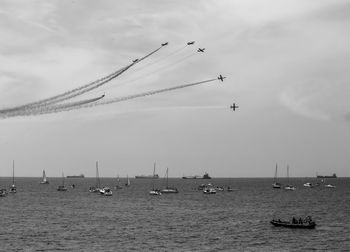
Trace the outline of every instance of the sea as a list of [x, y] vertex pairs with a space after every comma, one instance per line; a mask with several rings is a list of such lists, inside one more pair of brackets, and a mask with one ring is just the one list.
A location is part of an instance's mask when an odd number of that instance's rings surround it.
[[[17, 193], [0, 198], [0, 251], [350, 251], [350, 178], [329, 179], [325, 182], [333, 184], [337, 188], [326, 188], [323, 183], [319, 187], [310, 188], [302, 187], [305, 182], [314, 182], [315, 178], [291, 178], [290, 183], [296, 187], [295, 192], [272, 188], [272, 178], [216, 178], [208, 180], [194, 179], [169, 178], [169, 185], [179, 188], [179, 194], [164, 194], [160, 196], [150, 196], [149, 192], [153, 186], [164, 189], [166, 180], [162, 178], [153, 181], [148, 179], [131, 179], [131, 185], [119, 190], [115, 189], [117, 178], [101, 178], [101, 185], [110, 187], [113, 191], [113, 195], [109, 197], [87, 191], [89, 187], [95, 185], [95, 178], [65, 179], [68, 190], [64, 192], [57, 191], [57, 187], [62, 183], [62, 178], [49, 178], [50, 184], [39, 184], [41, 178], [16, 178]], [[271, 225], [269, 221], [275, 218], [287, 219], [311, 216], [317, 225], [315, 229], [290, 229]], [[224, 187], [225, 191], [219, 191], [215, 194], [205, 194], [197, 187], [203, 183]], [[8, 187], [12, 182], [12, 178], [0, 178], [0, 187]], [[123, 186], [127, 179], [120, 179]], [[226, 190], [229, 185], [234, 191]]]

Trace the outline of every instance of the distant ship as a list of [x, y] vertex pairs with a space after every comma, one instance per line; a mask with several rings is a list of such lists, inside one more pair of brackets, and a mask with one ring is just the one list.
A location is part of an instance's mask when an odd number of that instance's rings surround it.
[[135, 179], [159, 179], [159, 175], [157, 174], [153, 174], [155, 175], [141, 175], [135, 176]]
[[75, 175], [67, 176], [67, 178], [84, 178], [85, 177], [84, 174], [79, 174], [81, 175]]
[[330, 176], [327, 176], [317, 175], [317, 178], [337, 178], [336, 173], [332, 173], [334, 174]]
[[202, 177], [200, 176], [194, 175], [196, 176], [183, 176], [182, 179], [211, 179], [211, 178], [208, 173], [205, 173]]

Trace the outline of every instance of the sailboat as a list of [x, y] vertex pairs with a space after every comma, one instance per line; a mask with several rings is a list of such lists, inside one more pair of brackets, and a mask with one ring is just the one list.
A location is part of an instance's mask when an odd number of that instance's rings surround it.
[[16, 193], [17, 192], [16, 187], [14, 180], [14, 159], [13, 162], [13, 173], [12, 180], [12, 184], [9, 191], [11, 193]]
[[117, 177], [117, 186], [116, 184], [115, 189], [122, 189], [122, 186], [120, 186], [120, 182], [119, 175]]
[[130, 180], [127, 174], [127, 182], [125, 184], [126, 187], [130, 186]]
[[275, 174], [274, 179], [274, 183], [272, 185], [274, 189], [280, 189], [281, 188], [281, 184], [278, 182], [277, 181], [277, 164], [276, 162]]
[[100, 182], [98, 168], [98, 161], [96, 161], [96, 185], [95, 187], [91, 187], [89, 188], [89, 192], [93, 192], [97, 193], [100, 192], [101, 188], [100, 190]]
[[161, 190], [161, 193], [178, 193], [178, 189], [177, 188], [173, 188], [168, 186], [168, 167], [166, 170], [166, 188]]
[[45, 172], [45, 170], [43, 170], [43, 180], [39, 183], [42, 184], [49, 184], [49, 180], [48, 182]]
[[155, 169], [156, 163], [154, 163], [154, 168], [152, 182], [152, 189], [149, 193], [150, 195], [159, 196], [161, 195], [161, 193], [159, 189], [155, 189], [154, 186]]
[[286, 190], [290, 191], [294, 191], [296, 188], [294, 186], [290, 185], [289, 176], [289, 167], [287, 164], [287, 182], [288, 184], [283, 188]]
[[57, 191], [67, 191], [67, 188], [64, 183], [64, 175], [62, 171], [62, 184], [58, 186]]

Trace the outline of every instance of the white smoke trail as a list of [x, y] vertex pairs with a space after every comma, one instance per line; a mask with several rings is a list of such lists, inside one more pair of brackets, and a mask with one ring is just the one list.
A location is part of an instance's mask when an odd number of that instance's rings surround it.
[[111, 99], [100, 102], [89, 102], [81, 104], [74, 104], [72, 103], [59, 106], [59, 105], [55, 106], [43, 107], [34, 108], [30, 110], [21, 110], [1, 115], [0, 116], [4, 118], [8, 117], [25, 116], [37, 115], [53, 113], [57, 113], [65, 111], [75, 110], [85, 108], [99, 106], [104, 105], [121, 102], [142, 97], [144, 97], [175, 90], [203, 84], [215, 81], [218, 79], [216, 78], [203, 81], [187, 84], [161, 89], [150, 91], [118, 98]]
[[136, 64], [151, 56], [162, 48], [162, 46], [143, 57], [125, 67], [122, 68], [108, 75], [90, 83], [74, 89], [70, 90], [58, 95], [41, 100], [34, 102], [15, 107], [3, 109], [0, 110], [0, 114], [5, 113], [11, 113], [20, 110], [26, 110], [35, 107], [46, 106], [67, 100], [83, 94], [99, 87], [107, 83], [120, 75]]

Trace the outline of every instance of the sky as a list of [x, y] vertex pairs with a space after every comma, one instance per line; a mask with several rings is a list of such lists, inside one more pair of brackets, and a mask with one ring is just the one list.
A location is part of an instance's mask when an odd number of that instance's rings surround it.
[[[160, 47], [161, 43], [170, 43], [150, 57], [132, 67], [111, 82], [72, 100], [89, 99], [106, 94], [104, 99], [122, 97], [159, 89], [216, 78], [220, 74], [227, 77], [224, 82], [215, 81], [201, 85], [112, 104], [51, 114], [0, 118], [0, 177], [12, 175], [12, 160], [15, 160], [15, 175], [21, 177], [40, 177], [44, 168], [48, 177], [79, 174], [91, 177], [95, 176], [95, 162], [99, 161], [99, 172], [101, 177], [132, 176], [152, 173], [156, 161], [156, 173], [163, 177], [168, 167], [170, 177], [201, 175], [207, 172], [213, 177], [273, 177], [277, 162], [280, 176], [286, 176], [287, 164], [291, 177], [308, 177], [334, 174], [350, 177], [350, 99], [350, 46], [350, 2], [341, 0], [264, 0], [227, 0], [179, 1], [161, 0], [143, 1], [41, 0], [35, 1], [1, 0], [0, 17], [0, 109], [8, 108], [40, 100], [75, 88], [105, 76]], [[229, 109], [233, 102], [240, 106], [235, 112]], [[205, 48], [205, 53], [197, 53], [198, 47]], [[187, 46], [188, 41], [195, 41], [195, 45]]]

